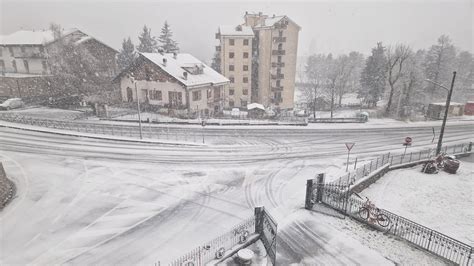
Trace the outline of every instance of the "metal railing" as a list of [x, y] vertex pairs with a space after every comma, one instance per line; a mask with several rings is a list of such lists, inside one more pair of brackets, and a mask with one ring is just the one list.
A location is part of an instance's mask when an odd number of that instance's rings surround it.
[[[367, 176], [387, 164], [393, 167], [394, 166], [430, 159], [435, 155], [436, 148], [431, 148], [429, 149], [421, 150], [416, 152], [412, 152], [404, 154], [384, 154], [364, 163], [359, 167], [336, 179], [330, 182], [331, 184], [346, 185], [351, 185], [362, 178]], [[453, 154], [470, 152], [472, 149], [472, 143], [462, 143], [460, 144], [447, 145], [442, 148], [442, 152], [449, 154]], [[357, 166], [357, 158], [353, 165]]]
[[170, 266], [179, 266], [184, 265], [187, 263], [194, 263], [192, 265], [204, 265], [213, 260], [223, 258], [225, 251], [229, 250], [236, 245], [245, 243], [248, 240], [249, 236], [255, 234], [255, 218], [252, 216], [233, 228], [232, 230], [214, 239], [178, 258], [169, 263]]
[[[460, 241], [434, 230], [391, 212], [384, 209], [378, 209], [377, 213], [388, 217], [387, 226], [383, 227], [373, 221], [361, 218], [359, 213], [364, 205], [365, 207], [365, 201], [351, 194], [347, 185], [328, 184], [324, 184], [318, 188], [313, 188], [314, 194], [314, 199], [318, 198], [323, 203], [341, 212], [378, 229], [399, 237], [419, 247], [443, 258], [460, 265], [472, 265], [473, 247]], [[323, 194], [318, 197], [317, 193]]]
[[313, 118], [311, 117], [307, 119], [309, 123], [363, 123], [367, 122], [367, 119], [364, 117], [352, 117], [344, 118], [340, 117], [336, 118]]

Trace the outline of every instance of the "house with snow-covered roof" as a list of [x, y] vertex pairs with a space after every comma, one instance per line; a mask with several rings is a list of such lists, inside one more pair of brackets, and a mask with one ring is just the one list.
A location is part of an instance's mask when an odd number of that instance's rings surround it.
[[184, 53], [140, 53], [139, 57], [127, 68], [120, 73], [114, 80], [119, 83], [123, 102], [136, 102], [137, 98], [141, 103], [145, 103], [170, 110], [184, 112], [188, 114], [197, 114], [197, 113], [209, 115], [220, 111], [224, 108], [223, 94], [229, 80], [191, 55]]
[[56, 36], [52, 30], [22, 30], [6, 35], [0, 36], [0, 96], [15, 97], [44, 96], [44, 95], [51, 96], [52, 92], [48, 87], [52, 82], [56, 73], [52, 67], [51, 54], [57, 51], [60, 42], [70, 42], [75, 45], [83, 47], [100, 63], [98, 76], [111, 78], [116, 75], [116, 58], [117, 51], [103, 42], [77, 29], [72, 28], [63, 30], [60, 36]]

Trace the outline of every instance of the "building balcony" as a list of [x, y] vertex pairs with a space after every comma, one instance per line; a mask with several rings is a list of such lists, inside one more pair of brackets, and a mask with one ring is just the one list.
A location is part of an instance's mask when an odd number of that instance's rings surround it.
[[278, 43], [286, 42], [286, 37], [273, 37], [273, 42]]
[[272, 67], [284, 67], [285, 65], [285, 63], [283, 62], [272, 62]]
[[24, 52], [26, 53], [22, 53], [18, 55], [13, 56], [16, 58], [29, 58], [38, 59], [45, 58], [47, 57], [45, 53], [39, 52], [30, 52], [32, 53]]
[[284, 79], [284, 74], [271, 74], [271, 79]]
[[285, 55], [285, 50], [272, 50], [272, 55]]
[[281, 98], [271, 98], [271, 102], [274, 103], [279, 104], [277, 103], [282, 103], [283, 99]]
[[271, 90], [274, 91], [283, 91], [283, 86], [271, 86]]

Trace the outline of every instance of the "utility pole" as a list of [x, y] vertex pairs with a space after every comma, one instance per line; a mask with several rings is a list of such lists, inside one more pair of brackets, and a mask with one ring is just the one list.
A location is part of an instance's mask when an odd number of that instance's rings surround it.
[[448, 91], [448, 95], [446, 101], [445, 108], [445, 112], [442, 124], [438, 141], [437, 145], [436, 154], [437, 156], [441, 151], [442, 145], [442, 141], [444, 134], [445, 126], [447, 121], [452, 93], [454, 88], [454, 84], [456, 76], [456, 71], [454, 71], [450, 89], [449, 89], [444, 86], [440, 84], [430, 80], [425, 80], [444, 89]]
[[138, 92], [136, 81], [137, 80], [134, 80], [135, 90], [136, 90], [137, 104], [138, 115], [139, 125], [139, 129], [140, 139], [142, 139], [142, 128], [141, 119], [140, 106], [140, 102]]

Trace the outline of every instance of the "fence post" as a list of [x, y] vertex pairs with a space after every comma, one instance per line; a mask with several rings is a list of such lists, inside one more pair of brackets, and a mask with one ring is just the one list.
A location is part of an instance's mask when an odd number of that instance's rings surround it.
[[317, 195], [316, 202], [322, 202], [323, 194], [324, 192], [323, 187], [324, 189], [325, 174], [323, 173], [321, 173], [317, 175]]
[[417, 160], [421, 160], [421, 151], [420, 149], [419, 155], [419, 159]]
[[469, 142], [468, 149], [468, 151], [472, 151], [472, 142]]
[[412, 160], [412, 152], [410, 152], [410, 158], [409, 162], [413, 161]]
[[393, 156], [391, 156], [390, 165], [393, 165]]
[[259, 234], [262, 234], [263, 232], [263, 223], [264, 207], [255, 207], [255, 212], [254, 210], [255, 216], [255, 232]]
[[366, 176], [365, 172], [366, 174], [366, 166], [364, 163], [362, 176]]
[[356, 169], [358, 158], [356, 157], [354, 165], [354, 171]]
[[370, 162], [369, 175], [372, 171], [372, 166], [373, 160], [371, 160]]
[[312, 201], [313, 187], [313, 185], [314, 179], [308, 179], [306, 185], [306, 190], [305, 205], [305, 209], [310, 210], [311, 210], [314, 204]]
[[374, 169], [378, 169], [379, 165], [378, 166], [379, 161], [379, 157], [377, 157], [376, 164], [376, 168]]
[[433, 229], [432, 231], [431, 229], [428, 241], [428, 244], [426, 249], [429, 250], [432, 238]]
[[400, 164], [402, 164], [403, 160], [403, 156], [400, 156]]

